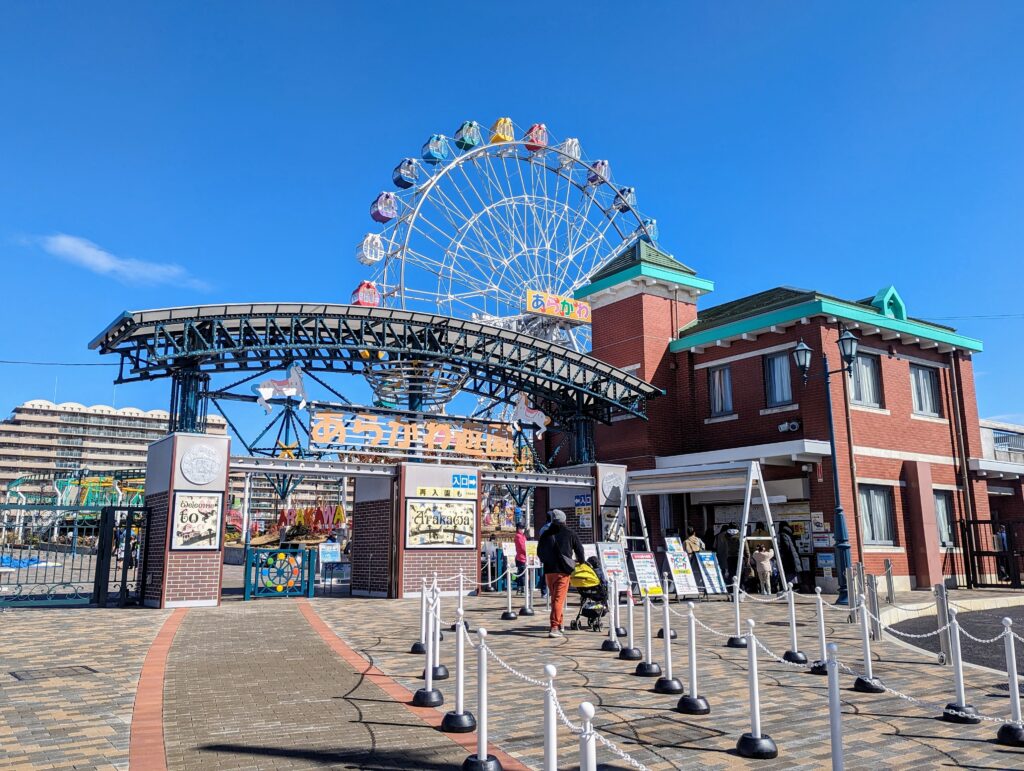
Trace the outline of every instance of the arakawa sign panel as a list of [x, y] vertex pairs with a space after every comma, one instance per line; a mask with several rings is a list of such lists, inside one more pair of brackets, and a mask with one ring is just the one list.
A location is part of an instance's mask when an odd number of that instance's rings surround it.
[[340, 454], [394, 459], [413, 458], [487, 458], [493, 462], [512, 464], [515, 458], [513, 430], [508, 424], [446, 419], [441, 416], [417, 417], [407, 414], [380, 412], [319, 411], [312, 415], [310, 429], [311, 443]]
[[579, 324], [591, 324], [591, 307], [588, 302], [577, 300], [571, 297], [556, 294], [537, 290], [526, 289], [526, 311], [534, 314], [554, 317]]

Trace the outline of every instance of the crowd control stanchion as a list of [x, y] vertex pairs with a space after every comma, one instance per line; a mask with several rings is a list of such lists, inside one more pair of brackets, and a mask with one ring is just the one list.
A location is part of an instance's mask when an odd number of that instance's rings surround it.
[[843, 771], [844, 767], [842, 736], [839, 667], [837, 659], [837, 645], [832, 643], [827, 645], [825, 661], [827, 666], [831, 754], [833, 771]]
[[512, 593], [513, 593], [511, 577], [511, 572], [508, 568], [505, 573], [507, 590], [507, 607], [501, 616], [501, 620], [506, 621], [516, 620], [518, 618], [518, 614], [512, 609], [513, 598]]
[[627, 633], [627, 646], [620, 650], [618, 659], [630, 661], [639, 661], [642, 657], [642, 652], [635, 646], [634, 635], [634, 604], [631, 590], [627, 589], [626, 594], [627, 612], [628, 616], [627, 621], [628, 626]]
[[941, 664], [951, 665], [950, 635], [949, 628], [949, 610], [948, 597], [944, 583], [940, 583], [933, 586], [933, 592], [936, 599], [936, 619], [940, 649], [939, 660]]
[[857, 611], [860, 617], [864, 671], [862, 675], [857, 677], [854, 683], [854, 690], [864, 693], [883, 693], [885, 689], [881, 681], [874, 677], [870, 646], [870, 635], [866, 605], [864, 595], [859, 595], [853, 599], [857, 604]]
[[444, 680], [449, 678], [449, 672], [446, 666], [440, 663], [440, 643], [443, 638], [441, 630], [441, 595], [435, 584], [433, 592], [433, 599], [430, 611], [430, 615], [433, 620], [433, 658], [432, 675], [434, 680]]
[[579, 713], [582, 719], [582, 729], [579, 739], [579, 771], [596, 771], [596, 737], [592, 722], [596, 712], [595, 708], [590, 702], [584, 701], [579, 708]]
[[432, 585], [436, 597], [437, 605], [438, 621], [436, 622], [435, 629], [439, 642], [444, 640], [443, 630], [441, 630], [440, 613], [440, 590], [437, 575], [437, 571], [434, 571]]
[[608, 652], [617, 652], [621, 650], [621, 646], [617, 639], [616, 632], [615, 616], [614, 611], [609, 610], [608, 636], [602, 643], [601, 650]]
[[802, 665], [807, 663], [807, 657], [803, 652], [799, 650], [797, 636], [795, 604], [793, 586], [792, 582], [788, 586], [787, 597], [790, 633], [790, 649], [786, 650], [783, 655], [783, 659], [788, 662]]
[[543, 767], [544, 771], [558, 771], [557, 762], [557, 755], [558, 751], [557, 736], [558, 717], [556, 703], [556, 693], [554, 684], [557, 671], [554, 665], [548, 664], [543, 668], [548, 680], [548, 687], [545, 692], [544, 701], [544, 732], [543, 737], [544, 745]]
[[433, 677], [433, 669], [435, 637], [434, 632], [434, 617], [432, 613], [427, 613], [425, 639], [426, 637], [424, 676], [424, 687], [415, 691], [412, 704], [421, 707], [437, 707], [443, 705], [444, 701], [443, 696], [439, 690], [434, 688]]
[[427, 630], [427, 595], [426, 580], [422, 579], [421, 583], [420, 604], [420, 613], [421, 617], [420, 624], [420, 639], [413, 643], [410, 650], [411, 654], [421, 655], [425, 653], [427, 646], [426, 642]]
[[652, 640], [651, 607], [650, 598], [649, 594], [645, 592], [644, 597], [644, 620], [645, 642], [645, 659], [636, 665], [635, 675], [646, 677], [657, 677], [662, 674], [660, 666], [652, 661]]
[[741, 630], [740, 607], [739, 576], [734, 577], [734, 589], [733, 594], [734, 610], [735, 634], [729, 637], [725, 646], [732, 648], [743, 648], [747, 647], [747, 641]]
[[616, 637], [621, 638], [627, 636], [627, 630], [621, 625], [621, 607], [619, 601], [619, 595], [618, 580], [617, 576], [613, 580], [613, 601], [612, 606], [614, 609], [614, 624], [616, 632]]
[[664, 674], [655, 684], [654, 688], [655, 692], [665, 694], [681, 694], [684, 690], [682, 683], [673, 675], [672, 662], [672, 639], [676, 637], [675, 630], [671, 630], [670, 610], [668, 600], [668, 579], [667, 574], [663, 574], [662, 585], [662, 604], [663, 612], [662, 629], [665, 633], [661, 636], [664, 642], [664, 659], [665, 663]]
[[533, 617], [535, 614], [532, 601], [533, 596], [532, 567], [527, 563], [524, 567], [523, 581], [524, 597], [524, 603], [522, 607], [519, 611], [519, 616]]
[[[677, 639], [677, 631], [665, 624], [664, 624], [658, 631], [657, 637], [660, 639], [664, 638], [666, 628], [668, 628], [670, 633], [671, 639]], [[669, 595], [666, 587], [667, 583], [667, 573], [663, 573], [663, 585], [662, 602], [667, 605], [669, 600]]]
[[1001, 726], [997, 734], [997, 742], [1004, 745], [1020, 747], [1024, 745], [1024, 727], [1021, 720], [1021, 708], [1015, 652], [1015, 643], [1011, 619], [1005, 617], [1002, 621], [1005, 631], [1005, 646], [1010, 704], [1010, 722]]
[[951, 607], [949, 611], [950, 621], [950, 641], [954, 680], [955, 697], [956, 701], [946, 705], [941, 717], [944, 721], [962, 724], [978, 724], [980, 720], [974, 707], [966, 702], [961, 652], [959, 624], [957, 620], [957, 611]]
[[464, 733], [473, 731], [476, 727], [476, 721], [472, 713], [464, 710], [464, 646], [466, 635], [465, 629], [459, 629], [457, 625], [464, 624], [464, 612], [463, 608], [457, 608], [455, 625], [456, 633], [456, 670], [455, 693], [455, 710], [447, 712], [442, 720], [441, 731], [453, 733]]
[[[464, 572], [460, 569], [458, 577], [458, 596], [457, 615], [464, 614]], [[457, 622], [451, 625], [451, 630], [455, 632]], [[463, 623], [468, 630], [469, 626], [462, 615]]]
[[756, 759], [775, 759], [778, 755], [778, 749], [775, 742], [766, 734], [762, 733], [761, 728], [757, 655], [757, 646], [754, 632], [755, 622], [750, 618], [747, 622], [748, 628], [747, 643], [748, 659], [749, 693], [751, 728], [750, 732], [742, 734], [737, 743], [737, 752], [744, 757]]
[[689, 693], [680, 697], [676, 708], [680, 713], [701, 715], [710, 713], [710, 707], [705, 697], [699, 695], [698, 686], [696, 635], [696, 621], [693, 602], [687, 602], [688, 610], [688, 667]]
[[828, 675], [827, 662], [827, 643], [825, 627], [824, 608], [824, 604], [821, 595], [821, 587], [815, 587], [817, 611], [817, 621], [821, 658], [815, 661], [809, 670], [812, 674], [819, 675]]
[[478, 628], [477, 665], [478, 699], [477, 752], [467, 757], [462, 766], [463, 771], [502, 771], [502, 766], [495, 756], [488, 754], [488, 730], [487, 666], [486, 629]]

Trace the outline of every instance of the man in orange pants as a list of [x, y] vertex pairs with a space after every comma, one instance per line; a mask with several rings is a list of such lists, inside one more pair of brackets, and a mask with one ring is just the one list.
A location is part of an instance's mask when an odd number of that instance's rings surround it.
[[566, 526], [566, 515], [562, 510], [556, 509], [551, 512], [551, 522], [541, 537], [538, 544], [538, 555], [543, 565], [546, 583], [549, 590], [551, 605], [549, 639], [562, 637], [564, 607], [567, 598], [570, 576], [576, 564], [584, 561], [583, 547], [577, 534]]

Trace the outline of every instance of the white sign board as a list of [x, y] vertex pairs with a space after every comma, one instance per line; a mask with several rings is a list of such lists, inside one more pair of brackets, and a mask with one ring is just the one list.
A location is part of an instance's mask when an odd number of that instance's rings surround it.
[[614, 542], [598, 542], [597, 549], [599, 560], [606, 579], [610, 583], [614, 579], [620, 587], [628, 587], [630, 583], [624, 550], [621, 544]]
[[337, 563], [341, 562], [341, 544], [337, 542], [326, 542], [319, 544], [318, 548], [320, 564], [331, 563]]
[[690, 595], [699, 595], [699, 590], [688, 555], [683, 552], [675, 551], [666, 551], [666, 558], [672, 576], [677, 596]]
[[175, 492], [174, 497], [170, 545], [171, 550], [218, 550], [223, 529], [223, 493], [185, 492]]
[[704, 583], [707, 594], [725, 594], [727, 591], [717, 558], [717, 556], [714, 552], [706, 551], [697, 552], [698, 563]]
[[657, 564], [653, 552], [631, 552], [630, 556], [641, 596], [661, 596], [663, 592], [658, 572]]

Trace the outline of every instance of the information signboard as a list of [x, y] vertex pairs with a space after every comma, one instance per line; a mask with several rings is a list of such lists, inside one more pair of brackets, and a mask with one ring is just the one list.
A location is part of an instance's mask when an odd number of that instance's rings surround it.
[[718, 563], [717, 556], [714, 552], [706, 551], [697, 552], [698, 563], [707, 594], [724, 594], [728, 591]]
[[341, 544], [337, 542], [323, 542], [318, 545], [318, 552], [319, 560], [321, 565], [328, 563], [337, 563], [341, 562]]
[[621, 544], [614, 542], [598, 542], [597, 547], [598, 555], [606, 580], [610, 583], [614, 578], [620, 587], [629, 587], [629, 578], [624, 549]]
[[675, 586], [677, 596], [700, 594], [688, 555], [684, 552], [671, 550], [666, 552], [666, 558]]
[[666, 551], [671, 552], [685, 552], [681, 538], [674, 536], [665, 537]]
[[528, 540], [525, 545], [527, 558], [527, 563], [530, 568], [540, 568], [541, 564], [537, 555], [538, 545], [538, 541], [534, 540]]
[[187, 492], [176, 492], [174, 496], [170, 546], [171, 550], [218, 550], [223, 529], [223, 493]]
[[656, 561], [653, 552], [631, 552], [630, 556], [641, 596], [659, 596], [663, 594]]

